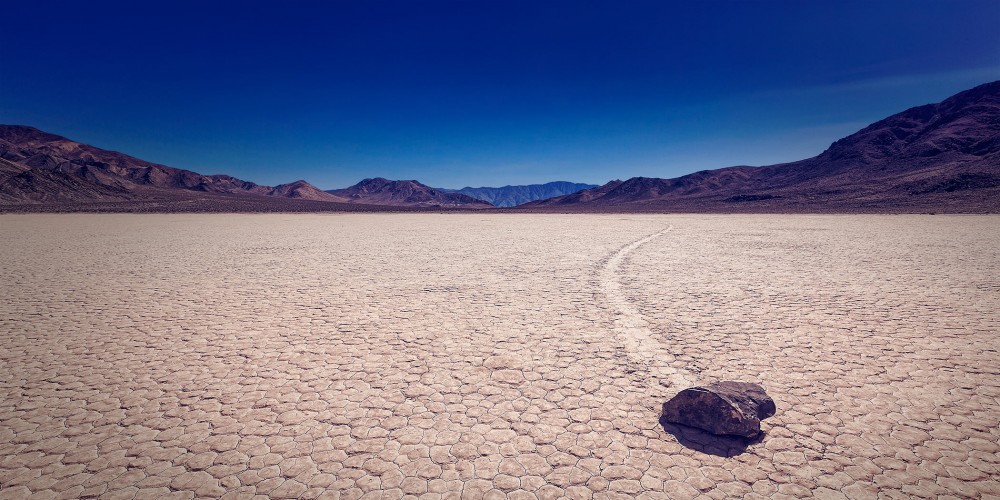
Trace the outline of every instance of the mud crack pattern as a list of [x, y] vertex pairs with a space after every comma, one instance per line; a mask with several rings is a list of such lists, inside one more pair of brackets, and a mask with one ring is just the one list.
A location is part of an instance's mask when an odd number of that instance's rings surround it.
[[[631, 372], [640, 372], [640, 377], [651, 377], [677, 391], [691, 385], [693, 378], [671, 364], [674, 360], [673, 356], [660, 338], [651, 331], [649, 323], [624, 293], [622, 281], [628, 278], [622, 274], [622, 266], [631, 253], [646, 244], [668, 233], [673, 227], [669, 226], [664, 229], [629, 243], [602, 260], [599, 266], [599, 279], [600, 287], [613, 317], [614, 331], [619, 341]], [[669, 276], [663, 276], [665, 286], [669, 286]]]
[[[996, 361], [1000, 338], [1000, 217], [891, 216], [405, 215], [272, 215], [0, 215], [0, 498], [799, 498], [988, 498], [1000, 494], [1000, 370]], [[699, 384], [734, 378], [762, 383], [775, 398], [780, 412], [764, 422], [767, 438], [750, 446], [659, 425], [658, 406], [677, 389], [659, 383], [669, 370], [697, 378]]]

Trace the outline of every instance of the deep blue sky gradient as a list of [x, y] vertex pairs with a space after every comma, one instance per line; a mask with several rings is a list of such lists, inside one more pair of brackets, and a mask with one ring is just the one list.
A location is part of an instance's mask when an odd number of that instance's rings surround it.
[[365, 177], [414, 178], [439, 187], [517, 184], [564, 180], [599, 183], [639, 175], [665, 177], [739, 164], [762, 165], [810, 157], [872, 121], [1000, 77], [1000, 1], [698, 1], [684, 2], [472, 1], [239, 2], [65, 2], [18, 2], [5, 6], [0, 41], [0, 123], [25, 124], [152, 161], [206, 173], [226, 173], [269, 185], [304, 178], [322, 188], [344, 187]]

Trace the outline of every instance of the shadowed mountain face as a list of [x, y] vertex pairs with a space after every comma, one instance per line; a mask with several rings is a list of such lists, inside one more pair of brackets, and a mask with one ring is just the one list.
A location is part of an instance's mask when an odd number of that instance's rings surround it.
[[763, 167], [734, 167], [698, 172], [674, 179], [640, 178], [612, 182], [597, 188], [524, 205], [526, 210], [585, 211], [673, 211], [741, 212], [826, 211], [866, 212], [922, 211], [965, 212], [1000, 211], [1000, 82], [992, 82], [958, 94], [940, 103], [916, 107], [882, 120], [832, 144], [828, 149], [816, 157], [796, 162]]
[[457, 207], [466, 208], [491, 208], [490, 203], [459, 193], [453, 193], [429, 187], [414, 180], [390, 180], [382, 178], [368, 178], [348, 188], [327, 191], [327, 193], [334, 195], [351, 203], [393, 206]]
[[542, 184], [495, 187], [481, 187], [477, 188], [467, 187], [458, 190], [450, 189], [439, 189], [439, 191], [461, 193], [488, 202], [498, 207], [510, 207], [537, 200], [541, 200], [574, 193], [587, 189], [598, 187], [598, 185], [558, 181]]
[[0, 202], [10, 204], [35, 203], [104, 202], [139, 200], [201, 198], [211, 194], [246, 195], [334, 202], [344, 201], [303, 181], [271, 187], [260, 185], [226, 175], [207, 175], [148, 162], [120, 153], [101, 149], [25, 126], [0, 125]]

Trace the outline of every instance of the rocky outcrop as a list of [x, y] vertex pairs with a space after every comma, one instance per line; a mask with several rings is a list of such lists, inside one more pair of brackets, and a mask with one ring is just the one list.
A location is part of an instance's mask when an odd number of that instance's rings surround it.
[[730, 381], [726, 381], [704, 386], [685, 389], [663, 405], [662, 418], [668, 422], [702, 429], [716, 435], [731, 435], [754, 439], [761, 434], [761, 420], [774, 415], [776, 410], [774, 402], [760, 385], [753, 383]]

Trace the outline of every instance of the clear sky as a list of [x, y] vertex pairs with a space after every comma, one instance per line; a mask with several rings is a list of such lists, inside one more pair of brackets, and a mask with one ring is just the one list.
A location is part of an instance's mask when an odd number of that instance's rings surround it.
[[4, 6], [0, 40], [0, 123], [24, 124], [151, 161], [207, 173], [225, 173], [268, 185], [304, 178], [323, 189], [344, 187], [366, 177], [411, 178], [439, 187], [521, 184], [561, 180], [598, 183], [635, 176], [673, 177], [701, 169], [778, 163], [816, 156], [833, 141], [885, 116], [1000, 78], [1000, 1], [628, 1], [358, 1], [346, 2], [64, 2], [9, 2]]

